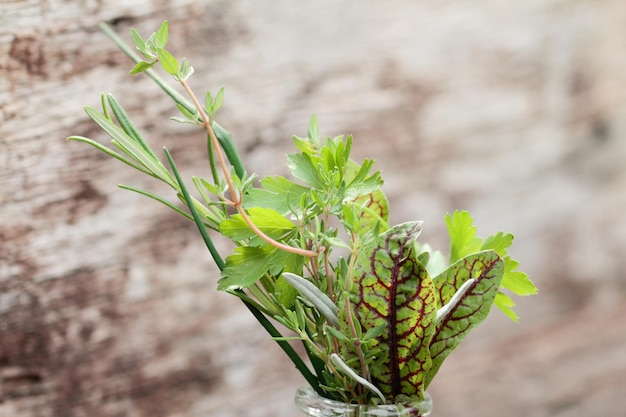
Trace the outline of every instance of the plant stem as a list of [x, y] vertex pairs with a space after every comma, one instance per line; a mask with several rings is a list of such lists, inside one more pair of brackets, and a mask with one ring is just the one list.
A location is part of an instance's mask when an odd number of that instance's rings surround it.
[[234, 186], [228, 167], [219, 146], [219, 143], [213, 130], [210, 118], [185, 80], [179, 79], [180, 83], [190, 97], [202, 120], [203, 126], [206, 130], [214, 146], [215, 153], [217, 157], [229, 189], [233, 205], [241, 216], [244, 221], [252, 231], [268, 244], [285, 251], [298, 254], [307, 257], [315, 257], [319, 255], [319, 252], [298, 248], [283, 244], [275, 240], [268, 236], [253, 223], [245, 211], [242, 204], [242, 197]]
[[267, 243], [279, 249], [289, 252], [301, 255], [307, 257], [313, 258], [319, 255], [319, 252], [303, 249], [286, 245], [275, 240], [268, 236], [255, 225], [251, 220], [245, 211], [242, 205], [240, 200], [235, 206], [244, 221], [253, 232], [263, 240]]
[[354, 339], [354, 345], [356, 349], [359, 360], [361, 367], [361, 373], [362, 377], [369, 380], [369, 373], [361, 345], [356, 329], [352, 315], [350, 305], [350, 301], [348, 297], [346, 297], [345, 302], [345, 307], [348, 324], [351, 332]]
[[219, 163], [222, 168], [224, 176], [231, 194], [231, 198], [235, 206], [236, 205], [240, 204], [240, 198], [236, 193], [228, 168], [223, 155], [220, 149], [219, 142], [211, 126], [211, 120], [205, 111], [186, 81], [182, 79], [179, 79], [180, 84], [185, 90], [198, 111], [203, 123], [203, 126], [207, 132], [213, 145], [213, 148], [218, 159]]
[[214, 185], [219, 186], [219, 177], [215, 163], [215, 155], [212, 142], [209, 136], [207, 134], [207, 156], [209, 160], [209, 163], [211, 170], [212, 179], [214, 183]]
[[[351, 310], [349, 297], [346, 297], [344, 307], [349, 327], [354, 340], [354, 344], [359, 360], [361, 367], [361, 373], [364, 378], [369, 380], [369, 371], [364, 356], [353, 319]], [[351, 232], [351, 237], [352, 245], [350, 258], [346, 275], [344, 291], [350, 291], [352, 280], [352, 272], [358, 256], [360, 242], [358, 238], [358, 234]]]
[[199, 231], [214, 261], [220, 270], [225, 269], [225, 263], [221, 257], [208, 233], [205, 228], [201, 218], [196, 209], [193, 201], [183, 181], [171, 155], [168, 149], [164, 147], [164, 151], [177, 182], [184, 200], [189, 209]]

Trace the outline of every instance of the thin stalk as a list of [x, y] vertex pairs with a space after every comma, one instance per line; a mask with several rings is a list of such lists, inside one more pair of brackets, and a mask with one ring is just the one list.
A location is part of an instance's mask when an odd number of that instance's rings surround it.
[[220, 149], [219, 142], [211, 126], [211, 121], [209, 117], [186, 81], [180, 78], [179, 82], [191, 99], [198, 112], [203, 124], [203, 126], [207, 132], [213, 145], [214, 150], [220, 165], [222, 167], [223, 173], [229, 189], [231, 193], [231, 197], [235, 205], [240, 203], [240, 196], [236, 195], [235, 188], [233, 184], [232, 179], [223, 155]]
[[329, 251], [327, 250], [325, 251], [324, 252], [324, 267], [326, 272], [327, 286], [327, 291], [328, 295], [331, 300], [335, 301], [335, 298], [333, 290], [333, 283], [332, 274], [329, 262]]
[[362, 377], [369, 380], [369, 373], [361, 345], [356, 329], [351, 312], [350, 301], [348, 297], [346, 297], [345, 302], [345, 307], [348, 324], [352, 335], [354, 339], [354, 345], [356, 349], [359, 360], [361, 367], [361, 373]]
[[178, 184], [182, 195], [189, 209], [199, 231], [214, 261], [220, 270], [224, 269], [226, 265], [216, 248], [205, 227], [202, 220], [194, 206], [194, 203], [182, 179], [173, 159], [168, 149], [164, 147], [164, 152]]
[[234, 185], [227, 165], [223, 155], [220, 149], [218, 140], [213, 130], [211, 121], [209, 117], [186, 81], [180, 78], [180, 83], [190, 97], [202, 120], [203, 126], [206, 130], [211, 140], [224, 177], [227, 183], [232, 201], [232, 205], [236, 208], [244, 221], [251, 230], [265, 242], [279, 249], [307, 257], [315, 257], [319, 255], [319, 252], [312, 251], [286, 245], [275, 240], [268, 236], [253, 223], [247, 214], [242, 204], [242, 197], [238, 192]]
[[215, 154], [210, 136], [207, 133], [207, 155], [209, 160], [209, 164], [211, 169], [212, 180], [216, 186], [219, 186], [219, 176], [216, 165], [215, 160]]
[[[346, 296], [344, 307], [349, 327], [354, 340], [354, 346], [355, 346], [361, 367], [362, 376], [367, 379], [369, 379], [369, 372], [358, 336], [351, 311], [350, 302], [349, 298]], [[352, 273], [358, 254], [360, 244], [357, 233], [351, 232], [352, 247], [351, 254], [348, 266], [348, 270], [346, 272], [346, 280], [344, 284], [344, 290], [349, 291], [351, 287], [352, 277]]]
[[319, 255], [319, 252], [303, 249], [286, 245], [275, 240], [268, 236], [255, 225], [251, 220], [245, 211], [241, 203], [241, 199], [235, 206], [244, 221], [252, 231], [264, 241], [269, 244], [279, 249], [289, 252], [301, 255], [306, 257], [313, 258]]

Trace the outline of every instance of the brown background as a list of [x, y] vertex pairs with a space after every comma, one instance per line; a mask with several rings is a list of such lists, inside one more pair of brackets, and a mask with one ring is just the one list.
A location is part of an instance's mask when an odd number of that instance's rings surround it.
[[115, 187], [119, 182], [169, 194], [167, 190], [86, 146], [64, 141], [70, 133], [104, 139], [82, 112], [82, 104], [97, 105], [101, 91], [115, 93], [154, 146], [168, 145], [187, 175], [208, 175], [202, 156], [204, 137], [195, 130], [166, 121], [176, 110], [147, 78], [127, 75], [131, 65], [96, 27], [101, 20], [109, 21], [127, 40], [130, 26], [147, 35], [166, 18], [171, 22], [171, 51], [190, 59], [197, 70], [191, 82], [198, 92], [226, 85], [226, 102], [219, 121], [231, 130], [250, 170], [265, 175], [284, 173], [283, 155], [292, 150], [290, 135], [305, 134], [310, 114], [316, 113], [325, 134], [354, 133], [356, 157], [374, 156], [384, 174], [394, 222], [415, 219], [425, 220], [423, 238], [445, 249], [444, 212], [468, 208], [483, 235], [503, 229], [517, 234], [513, 253], [541, 290], [541, 296], [519, 299], [520, 325], [511, 325], [498, 311], [450, 357], [430, 390], [436, 406], [433, 416], [520, 417], [619, 416], [626, 410], [626, 219], [626, 7], [622, 0], [500, 1], [358, 1], [299, 3], [285, 1], [97, 0], [0, 0], [0, 415], [21, 417], [126, 416], [298, 416], [291, 398], [301, 378], [238, 301], [215, 291], [216, 272], [192, 225], [155, 203]]

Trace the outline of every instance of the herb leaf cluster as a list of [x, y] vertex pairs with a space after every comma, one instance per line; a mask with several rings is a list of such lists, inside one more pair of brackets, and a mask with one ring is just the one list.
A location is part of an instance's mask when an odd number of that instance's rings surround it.
[[[102, 95], [102, 111], [86, 106], [87, 115], [111, 137], [111, 148], [86, 137], [73, 136], [68, 139], [84, 142], [133, 168], [171, 186], [183, 206], [145, 190], [122, 186], [161, 202], [196, 224], [221, 274], [216, 287], [240, 298], [293, 362], [311, 386], [323, 396], [347, 402], [370, 404], [420, 401], [444, 360], [473, 328], [483, 321], [494, 304], [513, 320], [517, 320], [511, 295], [536, 294], [536, 288], [507, 252], [514, 236], [501, 232], [483, 239], [477, 237], [471, 216], [464, 210], [445, 215], [451, 245], [447, 256], [418, 241], [422, 226], [420, 221], [389, 225], [389, 204], [382, 190], [383, 180], [372, 159], [357, 162], [351, 159], [352, 136], [322, 137], [315, 116], [311, 118], [306, 137], [293, 137], [296, 151], [285, 158], [291, 177], [271, 176], [260, 179], [246, 171], [229, 133], [214, 120], [225, 99], [223, 87], [214, 95], [207, 91], [202, 103], [186, 83], [194, 68], [185, 60], [179, 60], [165, 49], [170, 28], [167, 21], [145, 41], [135, 30], [130, 32], [140, 57], [104, 24], [102, 29], [135, 63], [131, 74], [146, 72], [175, 102], [180, 114], [173, 120], [197, 125], [205, 131], [211, 178], [194, 177], [192, 190], [183, 182], [172, 155], [165, 149], [165, 164], [138, 132], [119, 102], [111, 95]], [[212, 241], [213, 232], [228, 237], [234, 244], [233, 252], [223, 260]], [[156, 63], [184, 88], [188, 101], [154, 71]], [[295, 340], [303, 343], [310, 366], [292, 347]], [[269, 319], [281, 324], [286, 330], [279, 331]]]

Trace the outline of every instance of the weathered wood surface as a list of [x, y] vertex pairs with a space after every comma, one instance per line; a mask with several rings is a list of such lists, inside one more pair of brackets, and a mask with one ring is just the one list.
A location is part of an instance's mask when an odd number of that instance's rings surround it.
[[262, 175], [284, 172], [281, 159], [290, 146], [290, 134], [304, 134], [310, 113], [316, 113], [326, 134], [354, 133], [357, 156], [375, 156], [386, 177], [394, 221], [425, 219], [424, 238], [445, 245], [442, 212], [459, 208], [470, 209], [485, 232], [508, 229], [519, 238], [515, 254], [540, 287], [542, 296], [520, 300], [521, 325], [512, 326], [497, 313], [449, 359], [431, 389], [438, 416], [467, 415], [484, 417], [621, 415], [626, 408], [626, 325], [626, 257], [626, 166], [626, 6], [620, 0], [496, 2], [390, 2], [362, 1], [299, 3], [267, 1], [109, 1], [12, 0], [0, 2], [0, 415], [21, 417], [74, 416], [296, 416], [291, 397], [300, 377], [237, 301], [215, 291], [216, 272], [192, 226], [151, 201], [115, 188], [118, 182], [168, 192], [86, 146], [63, 140], [72, 133], [104, 139], [81, 111], [82, 104], [97, 105], [101, 91], [113, 92], [129, 110], [145, 135], [158, 144], [167, 144], [187, 174], [204, 174], [202, 135], [166, 121], [174, 107], [147, 79], [127, 76], [130, 64], [97, 29], [98, 21], [109, 20], [127, 39], [130, 26], [144, 33], [154, 30], [164, 18], [170, 19], [173, 50], [191, 59], [197, 70], [192, 83], [199, 90], [227, 85], [227, 100], [220, 119], [234, 134], [250, 168]]

